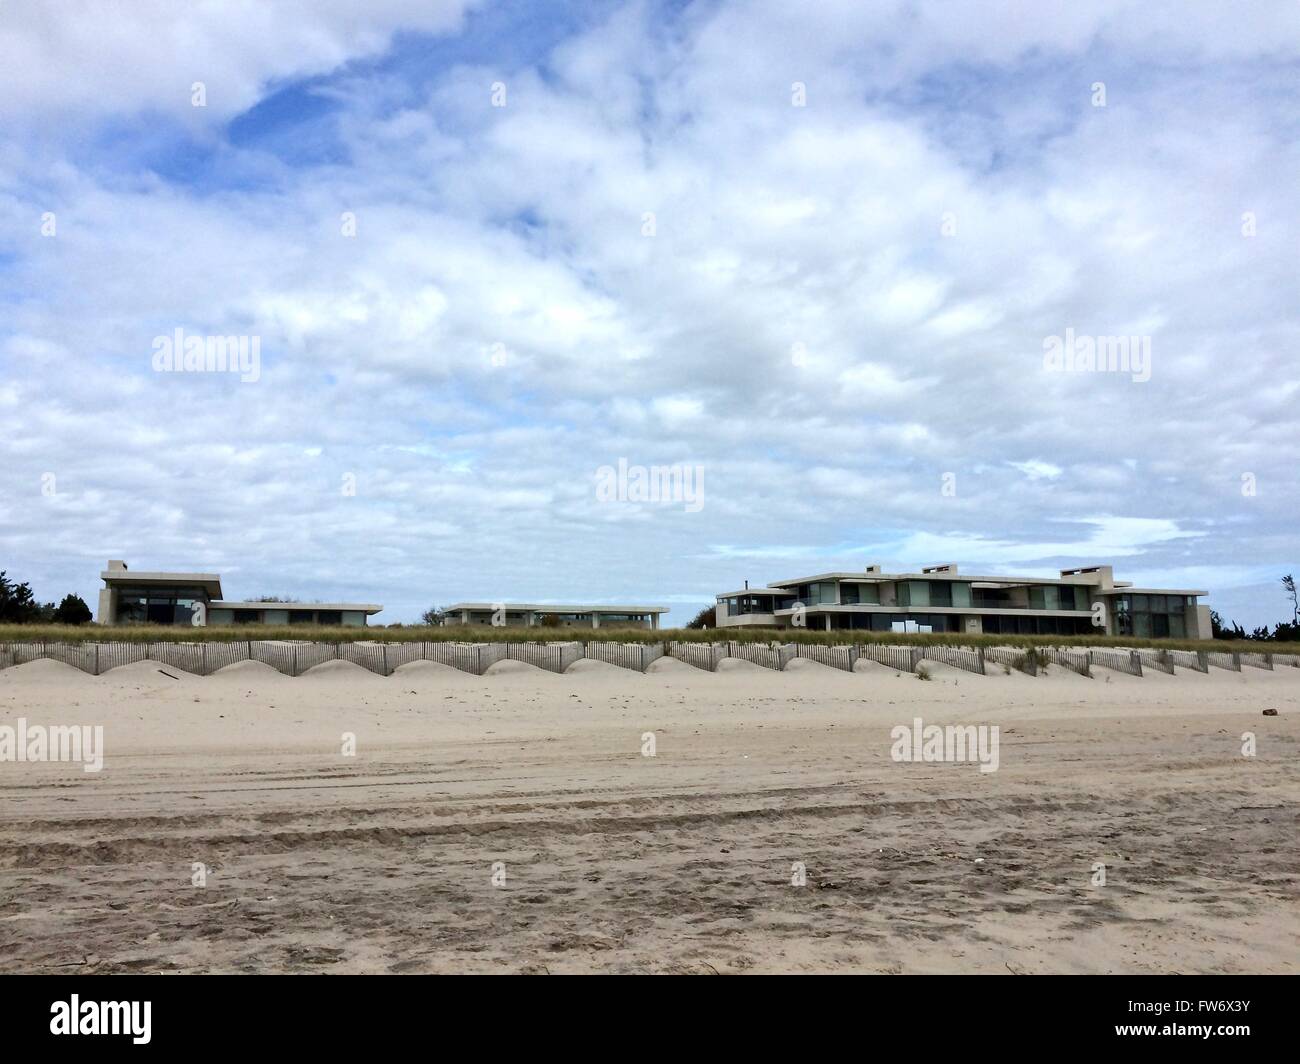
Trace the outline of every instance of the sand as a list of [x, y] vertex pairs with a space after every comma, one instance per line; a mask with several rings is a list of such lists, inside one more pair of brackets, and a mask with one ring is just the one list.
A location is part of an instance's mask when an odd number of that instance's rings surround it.
[[[852, 674], [798, 660], [783, 674], [736, 661], [714, 675], [663, 659], [644, 675], [586, 660], [563, 676], [504, 661], [481, 678], [422, 661], [382, 678], [344, 661], [328, 662], [297, 679], [245, 662], [204, 679], [143, 661], [94, 678], [51, 660], [0, 670], [0, 722], [103, 725], [107, 760], [98, 775], [69, 764], [0, 763], [0, 972], [1277, 972], [1300, 972], [1300, 772], [1300, 670], [1078, 676], [1066, 670], [981, 677], [932, 663], [929, 682], [873, 663]], [[894, 762], [890, 730], [919, 716], [927, 724], [999, 725], [1000, 765]], [[1245, 731], [1256, 734], [1257, 756], [1241, 756]], [[655, 757], [642, 756], [644, 734], [654, 733]], [[355, 736], [356, 756], [342, 755], [345, 732]], [[1106, 865], [1106, 885], [1092, 885], [1096, 863]]]

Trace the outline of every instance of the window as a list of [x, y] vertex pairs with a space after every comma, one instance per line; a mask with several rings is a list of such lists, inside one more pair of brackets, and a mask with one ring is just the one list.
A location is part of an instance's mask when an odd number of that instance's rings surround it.
[[923, 607], [930, 606], [929, 581], [899, 581], [898, 586], [898, 605], [906, 607]]
[[951, 604], [955, 607], [969, 607], [972, 605], [971, 588], [969, 583], [961, 582], [954, 582], [950, 584], [951, 590]]
[[337, 611], [324, 610], [318, 612], [318, 623], [322, 625], [341, 625], [342, 621], [342, 615], [341, 611]]
[[146, 612], [147, 600], [139, 596], [119, 597], [117, 605], [116, 623], [140, 623], [146, 620]]
[[928, 605], [946, 607], [952, 606], [952, 585], [945, 581], [930, 581], [928, 589], [929, 597]]

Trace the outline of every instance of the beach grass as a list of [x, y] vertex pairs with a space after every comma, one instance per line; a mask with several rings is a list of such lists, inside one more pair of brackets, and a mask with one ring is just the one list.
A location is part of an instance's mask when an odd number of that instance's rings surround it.
[[196, 627], [139, 625], [91, 626], [42, 625], [0, 625], [0, 643], [107, 643], [289, 641], [336, 643], [359, 642], [604, 642], [657, 643], [662, 641], [765, 643], [773, 642], [827, 645], [877, 644], [966, 646], [1019, 646], [1114, 647], [1292, 654], [1300, 653], [1300, 644], [1234, 640], [1205, 640], [1149, 639], [1106, 635], [1086, 636], [973, 635], [961, 633], [898, 633], [861, 630], [816, 630], [792, 628], [694, 629], [495, 627], [491, 625], [358, 627], [301, 625]]

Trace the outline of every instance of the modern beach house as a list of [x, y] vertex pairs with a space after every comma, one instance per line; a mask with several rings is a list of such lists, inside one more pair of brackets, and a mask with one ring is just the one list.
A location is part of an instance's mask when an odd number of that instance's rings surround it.
[[765, 587], [744, 589], [717, 595], [718, 627], [807, 627], [813, 629], [859, 629], [886, 632], [939, 632], [1010, 635], [1068, 635], [1106, 634], [1151, 638], [1208, 639], [1212, 636], [1208, 606], [1197, 604], [1205, 590], [1140, 588], [1114, 579], [1111, 565], [1061, 570], [1059, 578], [960, 575], [956, 565], [946, 564], [923, 568], [920, 573], [888, 574], [874, 564], [856, 572], [835, 572], [774, 582]]
[[611, 605], [571, 604], [555, 605], [528, 603], [458, 603], [446, 608], [443, 625], [458, 625], [535, 626], [543, 624], [546, 618], [554, 617], [556, 627], [600, 628], [605, 627], [658, 629], [660, 615], [669, 611], [667, 607], [640, 605]]
[[382, 611], [382, 605], [349, 603], [301, 603], [223, 600], [220, 576], [214, 573], [130, 571], [125, 561], [109, 560], [107, 569], [100, 574], [105, 586], [99, 593], [97, 622], [104, 625], [140, 623], [171, 625], [307, 624], [365, 626], [368, 617]]

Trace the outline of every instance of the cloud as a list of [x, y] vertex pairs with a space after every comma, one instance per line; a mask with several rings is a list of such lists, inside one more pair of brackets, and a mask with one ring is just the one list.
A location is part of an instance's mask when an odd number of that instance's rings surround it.
[[228, 0], [221, 4], [176, 4], [161, 0], [141, 0], [126, 4], [105, 0], [85, 0], [73, 10], [59, 10], [37, 3], [6, 4], [0, 35], [0, 68], [6, 72], [0, 112], [8, 120], [46, 119], [55, 114], [68, 118], [154, 111], [193, 119], [192, 84], [203, 81], [207, 92], [203, 117], [225, 120], [254, 106], [274, 83], [326, 74], [358, 58], [378, 56], [388, 48], [396, 31], [449, 32], [461, 25], [469, 0], [376, 0], [358, 5], [345, 2], [292, 0], [267, 5], [250, 0]]
[[1062, 467], [1034, 459], [1022, 462], [1008, 462], [1007, 464], [1023, 473], [1032, 480], [1045, 479], [1055, 479], [1063, 473]]
[[[703, 6], [613, 5], [536, 27], [515, 10], [454, 4], [284, 5], [219, 19], [204, 7], [86, 4], [76, 20], [10, 4], [0, 36], [0, 203], [0, 371], [0, 547], [45, 598], [93, 588], [105, 557], [235, 573], [237, 586], [386, 602], [385, 619], [411, 619], [432, 602], [491, 597], [656, 601], [702, 605], [773, 560], [815, 573], [859, 564], [868, 550], [904, 569], [948, 559], [991, 567], [1121, 561], [1144, 573], [1193, 571], [1219, 594], [1294, 567], [1296, 324], [1292, 303], [1299, 140], [1294, 135], [1296, 25], [1288, 7], [1114, 3], [1046, 15], [1036, 5], [727, 3]], [[623, 457], [634, 464], [688, 463], [706, 468], [702, 509], [603, 507], [593, 495], [594, 471]], [[259, 382], [150, 371], [151, 339], [175, 330], [259, 337]], [[1042, 342], [1069, 329], [1093, 336], [1151, 334], [1152, 379], [1045, 372]], [[197, 115], [187, 93], [205, 71], [210, 106]], [[1243, 624], [1276, 620], [1263, 605], [1241, 610]], [[57, 494], [41, 495], [41, 474], [55, 473]]]

